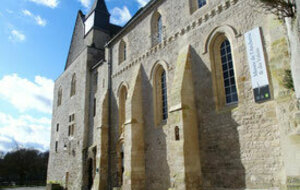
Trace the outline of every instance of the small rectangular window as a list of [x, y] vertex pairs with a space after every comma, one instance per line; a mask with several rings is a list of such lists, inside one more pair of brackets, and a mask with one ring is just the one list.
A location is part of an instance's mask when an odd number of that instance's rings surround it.
[[96, 98], [94, 98], [94, 103], [93, 116], [96, 116]]
[[75, 119], [75, 114], [72, 114], [72, 120], [70, 121], [74, 121]]
[[57, 152], [58, 148], [58, 141], [56, 141], [55, 144], [55, 152]]
[[73, 124], [71, 128], [71, 136], [74, 136], [75, 124]]
[[57, 124], [56, 128], [56, 132], [60, 131], [59, 130], [59, 124]]
[[71, 136], [71, 125], [69, 125], [68, 128], [68, 136]]
[[69, 122], [73, 121], [72, 120], [72, 116], [70, 114], [69, 118]]
[[95, 91], [97, 91], [98, 87], [98, 72], [96, 72], [94, 76], [94, 81]]

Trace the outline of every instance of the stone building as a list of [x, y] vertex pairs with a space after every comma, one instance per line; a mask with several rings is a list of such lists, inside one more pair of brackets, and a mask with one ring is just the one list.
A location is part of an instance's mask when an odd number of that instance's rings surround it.
[[59, 183], [67, 189], [76, 190], [110, 190], [115, 189], [132, 190], [267, 190], [300, 189], [300, 119], [299, 104], [294, 92], [285, 85], [291, 57], [286, 25], [271, 14], [266, 13], [258, 6], [256, 0], [152, 0], [144, 7], [140, 9], [123, 28], [109, 23], [110, 15], [103, 0], [95, 0], [90, 12], [85, 15], [79, 10], [64, 72], [55, 82], [54, 99], [48, 179], [47, 184]]

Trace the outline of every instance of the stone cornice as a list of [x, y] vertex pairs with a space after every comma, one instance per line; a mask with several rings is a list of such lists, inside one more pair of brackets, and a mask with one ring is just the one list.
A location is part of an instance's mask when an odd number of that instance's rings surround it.
[[149, 49], [145, 52], [144, 53], [139, 55], [137, 58], [130, 62], [124, 63], [124, 65], [119, 65], [118, 71], [114, 73], [113, 72], [112, 78], [115, 78], [139, 63], [143, 60], [156, 53], [160, 50], [164, 48], [174, 41], [175, 41], [180, 37], [203, 25], [203, 24], [207, 22], [213, 18], [237, 3], [237, 2], [241, 0], [226, 0], [226, 1], [221, 4], [220, 4], [209, 11], [205, 14], [189, 23], [189, 24], [177, 31], [171, 35], [161, 43]]

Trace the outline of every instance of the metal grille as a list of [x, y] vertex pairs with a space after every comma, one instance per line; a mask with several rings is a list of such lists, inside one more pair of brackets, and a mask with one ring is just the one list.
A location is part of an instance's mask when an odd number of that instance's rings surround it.
[[162, 110], [163, 120], [166, 120], [168, 117], [168, 108], [167, 93], [167, 88], [166, 77], [166, 73], [164, 70], [161, 75], [161, 79], [162, 95]]
[[223, 72], [224, 82], [225, 91], [226, 99], [226, 104], [238, 103], [238, 98], [235, 80], [234, 73], [233, 63], [230, 44], [228, 40], [225, 40], [221, 45], [221, 56]]
[[204, 6], [205, 4], [206, 6], [206, 0], [198, 0], [198, 7], [200, 8]]

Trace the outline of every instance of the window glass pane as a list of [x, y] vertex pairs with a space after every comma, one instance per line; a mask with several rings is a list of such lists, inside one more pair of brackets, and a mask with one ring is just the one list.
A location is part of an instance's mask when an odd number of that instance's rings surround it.
[[234, 75], [234, 71], [231, 52], [231, 47], [229, 41], [226, 39], [221, 45], [220, 51], [221, 53], [221, 57], [223, 73], [224, 83], [225, 90], [226, 102], [228, 104], [238, 102], [238, 97], [237, 93], [235, 80]]
[[233, 65], [231, 59], [228, 63], [229, 69], [233, 69]]
[[223, 73], [224, 77], [224, 78], [228, 78], [229, 77], [229, 73], [227, 71]]
[[162, 96], [162, 112], [163, 120], [166, 120], [168, 117], [168, 109], [167, 94], [167, 90], [166, 77], [166, 73], [164, 70], [161, 75], [161, 80]]
[[204, 7], [202, 6], [206, 5], [206, 0], [198, 0], [198, 4], [199, 8]]
[[157, 21], [157, 34], [158, 42], [160, 43], [162, 40], [162, 27], [163, 29], [162, 23], [162, 19], [160, 15]]

